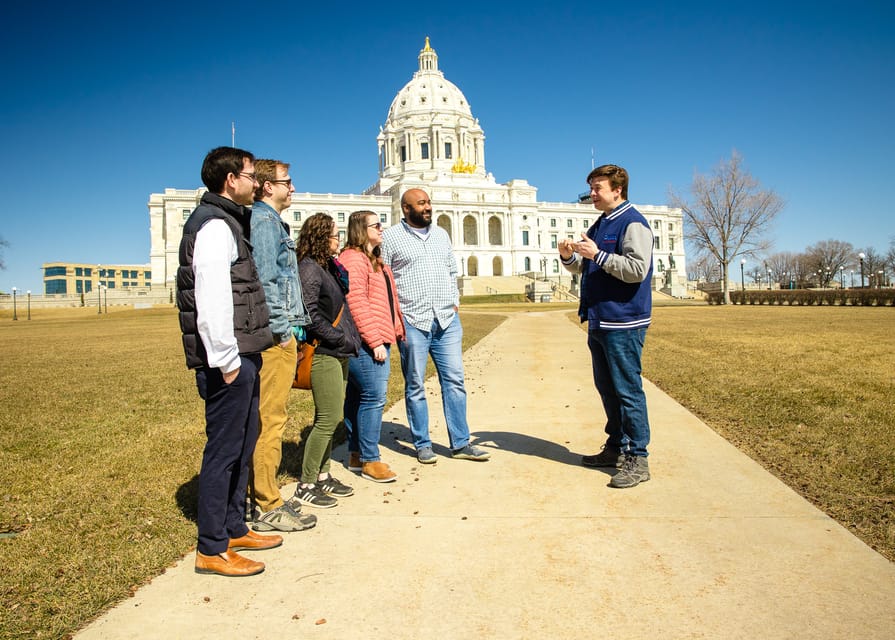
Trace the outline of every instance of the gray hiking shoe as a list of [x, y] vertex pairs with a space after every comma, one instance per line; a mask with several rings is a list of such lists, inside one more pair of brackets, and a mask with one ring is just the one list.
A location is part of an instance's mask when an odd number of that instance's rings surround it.
[[625, 456], [619, 449], [605, 445], [599, 453], [592, 455], [586, 455], [581, 457], [581, 464], [586, 467], [599, 468], [622, 468], [625, 460]]
[[624, 464], [619, 472], [611, 478], [609, 486], [616, 488], [630, 488], [635, 486], [650, 479], [649, 465], [646, 457], [626, 455]]
[[478, 461], [487, 461], [490, 457], [490, 452], [478, 447], [469, 444], [462, 448], [452, 451], [452, 457], [456, 459], [460, 459]]
[[307, 530], [314, 527], [317, 522], [316, 516], [309, 514], [302, 514], [298, 511], [289, 503], [284, 503], [283, 505], [265, 513], [256, 518], [252, 526], [255, 531], [271, 531], [273, 530], [287, 532]]
[[429, 447], [424, 447], [420, 448], [417, 452], [417, 458], [420, 463], [425, 464], [433, 464], [437, 462], [437, 457], [433, 450], [431, 446]]

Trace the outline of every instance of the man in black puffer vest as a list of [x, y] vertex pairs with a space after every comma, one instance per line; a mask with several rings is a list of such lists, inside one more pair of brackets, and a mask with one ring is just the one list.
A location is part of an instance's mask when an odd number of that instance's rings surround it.
[[185, 223], [179, 253], [177, 280], [177, 301], [187, 367], [196, 370], [197, 388], [206, 405], [206, 441], [199, 479], [196, 572], [232, 576], [254, 575], [264, 570], [264, 564], [239, 555], [236, 551], [269, 549], [282, 544], [282, 536], [261, 536], [249, 530], [245, 523], [245, 499], [249, 467], [258, 433], [258, 417], [260, 353], [274, 344], [269, 326], [269, 313], [249, 245], [251, 206], [256, 185], [253, 154], [239, 149], [224, 146], [210, 151], [203, 162], [202, 179], [209, 192], [202, 196], [201, 202]]

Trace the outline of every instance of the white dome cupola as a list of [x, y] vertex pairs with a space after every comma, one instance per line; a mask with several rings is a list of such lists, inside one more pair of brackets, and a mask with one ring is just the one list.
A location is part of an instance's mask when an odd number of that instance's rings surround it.
[[444, 74], [438, 69], [438, 56], [426, 37], [425, 44], [418, 57], [419, 69], [412, 78], [397, 94], [390, 106], [385, 124], [381, 128], [377, 139], [379, 150], [379, 178], [400, 179], [404, 174], [415, 173], [431, 178], [443, 173], [485, 175], [484, 152], [484, 134], [477, 120], [473, 117], [467, 100], [458, 87], [444, 78]]

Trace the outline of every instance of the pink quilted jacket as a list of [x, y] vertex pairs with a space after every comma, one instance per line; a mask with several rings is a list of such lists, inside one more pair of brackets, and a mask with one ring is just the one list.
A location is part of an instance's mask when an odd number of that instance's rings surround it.
[[[350, 310], [364, 343], [371, 349], [384, 344], [395, 345], [398, 339], [403, 340], [405, 336], [403, 320], [394, 283], [394, 279], [389, 267], [383, 265], [381, 271], [375, 271], [366, 255], [356, 249], [347, 248], [339, 255], [339, 261], [349, 272], [349, 291], [346, 298]], [[391, 287], [395, 314], [393, 320], [390, 307], [387, 286]]]

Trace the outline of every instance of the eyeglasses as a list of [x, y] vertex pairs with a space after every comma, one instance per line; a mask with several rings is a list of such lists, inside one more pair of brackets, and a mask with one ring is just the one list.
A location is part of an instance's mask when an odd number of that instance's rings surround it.
[[376, 228], [377, 230], [381, 230], [382, 226], [381, 222], [377, 222], [370, 224], [366, 225], [368, 229], [369, 228]]
[[338, 234], [333, 234], [335, 235], [330, 235], [329, 238], [334, 239], [339, 239], [340, 237], [340, 235]]
[[282, 184], [286, 186], [287, 188], [292, 186], [292, 180], [293, 179], [290, 178], [286, 179], [269, 180], [267, 181], [273, 184]]
[[249, 179], [254, 182], [256, 181], [256, 174], [254, 173], [240, 172], [238, 175]]

